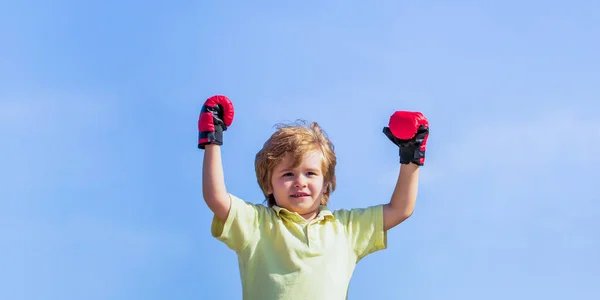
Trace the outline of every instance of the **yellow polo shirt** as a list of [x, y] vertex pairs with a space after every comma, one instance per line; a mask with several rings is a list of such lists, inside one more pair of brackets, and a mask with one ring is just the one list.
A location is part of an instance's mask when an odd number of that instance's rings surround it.
[[321, 299], [334, 300], [346, 299], [350, 280], [357, 262], [367, 255], [387, 247], [386, 235], [383, 224], [383, 205], [359, 209], [330, 211], [326, 206], [321, 206], [318, 216], [309, 223], [298, 214], [276, 206], [270, 208], [263, 205], [249, 203], [231, 195], [231, 208], [226, 222], [214, 216], [211, 229], [212, 235], [237, 253], [244, 300], [304, 299], [317, 300]]

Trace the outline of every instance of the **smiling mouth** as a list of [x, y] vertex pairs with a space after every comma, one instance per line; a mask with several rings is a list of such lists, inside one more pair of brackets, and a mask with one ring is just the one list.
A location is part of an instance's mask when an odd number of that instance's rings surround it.
[[296, 198], [310, 197], [309, 196], [311, 195], [304, 193], [295, 193], [297, 194], [292, 194], [291, 197]]

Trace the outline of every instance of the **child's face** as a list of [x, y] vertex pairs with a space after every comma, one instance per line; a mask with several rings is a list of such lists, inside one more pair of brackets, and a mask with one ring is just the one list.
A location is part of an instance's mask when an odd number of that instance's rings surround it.
[[290, 168], [291, 164], [291, 160], [289, 156], [285, 157], [280, 164], [275, 167], [271, 180], [272, 188], [270, 192], [274, 195], [277, 205], [286, 209], [292, 212], [296, 212], [306, 218], [315, 216], [319, 209], [324, 189], [324, 178], [321, 167], [323, 157], [320, 151], [312, 151], [305, 156], [298, 167], [294, 168]]

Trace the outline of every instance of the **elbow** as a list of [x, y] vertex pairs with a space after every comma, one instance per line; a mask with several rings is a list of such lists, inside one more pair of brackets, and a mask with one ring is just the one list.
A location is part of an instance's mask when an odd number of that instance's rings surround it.
[[404, 211], [401, 215], [402, 221], [403, 221], [409, 218], [413, 215], [414, 211], [414, 209], [412, 209]]
[[385, 231], [401, 223], [407, 219], [412, 216], [414, 210], [411, 208], [395, 208], [390, 204], [384, 205], [384, 225]]
[[393, 210], [400, 221], [401, 222], [409, 218], [413, 215], [415, 207], [415, 200], [411, 201], [407, 200], [393, 202], [393, 198], [389, 205], [391, 205]]
[[206, 186], [208, 187], [203, 187], [202, 191], [202, 195], [206, 203], [211, 203], [225, 201], [225, 199], [228, 199], [228, 194], [226, 191], [210, 186]]
[[395, 215], [400, 221], [401, 222], [409, 218], [413, 215], [414, 211], [414, 205], [402, 205], [394, 206], [392, 201], [390, 204], [391, 208], [392, 206], [392, 212], [393, 210]]
[[229, 197], [227, 193], [222, 194], [212, 193], [203, 193], [203, 197], [205, 202], [210, 206], [221, 204], [223, 204], [229, 201]]
[[211, 202], [211, 200], [215, 198], [215, 193], [210, 191], [209, 189], [203, 189], [202, 192], [202, 196], [204, 199], [206, 203]]
[[223, 221], [227, 219], [231, 205], [231, 200], [228, 194], [218, 195], [220, 194], [205, 194], [204, 199], [206, 203], [209, 208], [217, 217]]
[[411, 209], [409, 210], [404, 210], [396, 212], [396, 221], [398, 224], [403, 222], [411, 217], [414, 211], [415, 210]]

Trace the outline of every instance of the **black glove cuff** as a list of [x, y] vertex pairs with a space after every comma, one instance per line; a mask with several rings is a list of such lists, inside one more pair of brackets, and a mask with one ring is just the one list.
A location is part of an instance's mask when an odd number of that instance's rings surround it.
[[203, 132], [199, 132], [199, 140], [206, 138], [207, 142], [201, 143], [198, 144], [198, 148], [201, 149], [205, 149], [205, 146], [211, 144], [219, 145], [223, 145], [223, 129], [219, 126], [215, 126], [215, 130], [214, 132], [210, 131]]
[[425, 153], [419, 149], [419, 147], [414, 146], [416, 145], [413, 145], [409, 146], [400, 146], [399, 152], [400, 158], [400, 162], [401, 164], [405, 164], [414, 163], [420, 166], [424, 165], [423, 164], [421, 159], [425, 157]]

